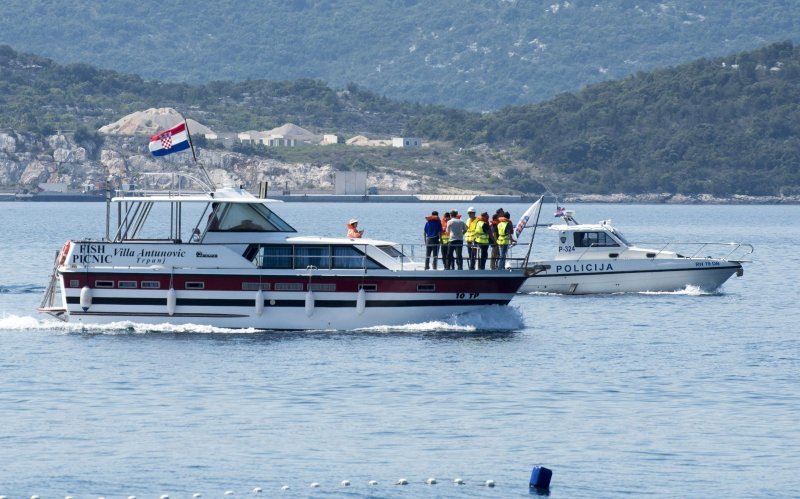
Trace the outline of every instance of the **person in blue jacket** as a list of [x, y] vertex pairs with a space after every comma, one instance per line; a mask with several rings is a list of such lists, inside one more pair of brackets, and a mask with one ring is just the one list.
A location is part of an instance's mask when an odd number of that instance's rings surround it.
[[423, 237], [426, 247], [425, 270], [428, 270], [431, 257], [433, 257], [433, 264], [432, 268], [436, 271], [442, 231], [442, 225], [438, 215], [438, 211], [433, 211], [431, 215], [426, 217], [426, 223], [424, 227]]

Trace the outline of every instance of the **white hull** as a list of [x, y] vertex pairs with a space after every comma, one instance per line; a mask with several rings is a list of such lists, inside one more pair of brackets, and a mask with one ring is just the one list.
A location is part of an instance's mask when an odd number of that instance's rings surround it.
[[[392, 326], [420, 323], [447, 319], [451, 316], [483, 309], [492, 305], [480, 304], [447, 305], [443, 300], [425, 300], [428, 304], [413, 305], [410, 299], [408, 306], [380, 306], [379, 300], [368, 300], [363, 314], [358, 314], [355, 294], [350, 299], [352, 306], [327, 306], [324, 297], [318, 296], [312, 315], [308, 315], [304, 306], [270, 306], [268, 297], [261, 317], [256, 314], [255, 305], [244, 307], [215, 307], [210, 311], [208, 307], [188, 306], [178, 306], [172, 315], [167, 314], [166, 307], [130, 306], [125, 307], [101, 305], [92, 305], [87, 312], [73, 309], [69, 313], [68, 321], [83, 324], [107, 324], [125, 321], [143, 324], [171, 324], [176, 325], [199, 324], [225, 328], [249, 328], [275, 330], [347, 330], [387, 325]], [[490, 296], [506, 303], [512, 296]], [[305, 301], [299, 296], [298, 301]]]
[[[83, 324], [108, 324], [128, 321], [141, 324], [206, 325], [225, 328], [250, 328], [274, 330], [348, 330], [378, 326], [395, 326], [443, 320], [458, 314], [477, 311], [495, 305], [507, 305], [524, 279], [522, 272], [429, 271], [390, 272], [374, 271], [367, 276], [349, 275], [315, 275], [311, 284], [307, 275], [260, 275], [260, 280], [269, 290], [230, 290], [242, 287], [241, 282], [259, 282], [259, 275], [246, 274], [221, 276], [210, 273], [183, 275], [144, 274], [135, 271], [102, 273], [102, 279], [115, 282], [134, 282], [140, 285], [132, 289], [93, 287], [88, 297], [85, 285], [96, 283], [99, 278], [79, 272], [64, 272], [59, 276], [63, 313], [61, 318], [69, 322]], [[187, 280], [209, 284], [202, 290], [187, 290], [182, 284]], [[276, 291], [278, 281], [296, 283], [297, 291]], [[157, 289], [142, 289], [140, 283], [144, 279], [163, 284]], [[357, 292], [359, 282], [375, 286], [376, 291]], [[315, 291], [308, 286], [336, 287], [337, 291]], [[422, 286], [431, 286], [435, 291], [418, 291]], [[169, 287], [172, 280], [176, 287]]]
[[[733, 261], [727, 261], [700, 259], [653, 259], [651, 260], [589, 260], [577, 262], [559, 261], [538, 262], [534, 264], [551, 267], [528, 278], [520, 289], [522, 293], [543, 292], [565, 294], [589, 294], [658, 291], [680, 291], [691, 285], [706, 291], [712, 291], [718, 288], [733, 275], [742, 271], [741, 263]], [[612, 270], [597, 270], [606, 269], [610, 266]]]

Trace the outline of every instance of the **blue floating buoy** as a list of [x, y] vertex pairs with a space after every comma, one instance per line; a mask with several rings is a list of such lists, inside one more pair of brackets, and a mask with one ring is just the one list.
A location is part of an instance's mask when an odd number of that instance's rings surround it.
[[542, 489], [549, 489], [550, 482], [552, 477], [552, 472], [550, 469], [540, 466], [535, 466], [532, 471], [530, 481], [529, 488]]

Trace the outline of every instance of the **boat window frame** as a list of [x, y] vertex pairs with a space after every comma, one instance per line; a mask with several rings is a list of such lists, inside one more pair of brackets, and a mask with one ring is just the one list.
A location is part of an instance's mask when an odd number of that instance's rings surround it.
[[[386, 267], [363, 251], [359, 249], [357, 244], [324, 244], [304, 243], [282, 244], [254, 244], [255, 249], [254, 256], [250, 260], [258, 269], [285, 270], [305, 270], [311, 267], [322, 270], [386, 270]], [[344, 255], [336, 256], [334, 248], [350, 247], [354, 253], [352, 257], [361, 263], [357, 266], [336, 266], [336, 259], [352, 258]], [[280, 266], [273, 265], [267, 266], [264, 252], [264, 248], [291, 248], [287, 255], [268, 255], [268, 258], [285, 260], [284, 265]], [[297, 250], [301, 248], [326, 248], [328, 252], [324, 255], [299, 255]], [[299, 258], [321, 258], [327, 260], [327, 265], [314, 265], [309, 260], [309, 265], [298, 265]], [[249, 246], [245, 253], [252, 251]]]
[[[613, 236], [613, 235], [604, 230], [582, 230], [578, 231], [573, 231], [573, 243], [576, 248], [605, 248], [620, 247], [620, 243]], [[597, 240], [593, 242], [584, 237], [591, 234], [598, 235]], [[600, 244], [601, 235], [604, 243]], [[607, 244], [608, 241], [612, 242], [614, 244]]]
[[[261, 233], [288, 232], [293, 233], [298, 232], [293, 227], [262, 203], [258, 202], [238, 203], [221, 200], [208, 203], [211, 209], [206, 222], [206, 231], [215, 233], [257, 232]], [[254, 211], [256, 215], [260, 217], [260, 220], [247, 219], [235, 217], [240, 221], [239, 225], [225, 229], [221, 228], [236, 211], [247, 209]], [[248, 220], [254, 225], [251, 230], [244, 228], [235, 229]], [[263, 222], [269, 225], [266, 227], [262, 226], [257, 222]], [[202, 216], [208, 211], [208, 206]]]

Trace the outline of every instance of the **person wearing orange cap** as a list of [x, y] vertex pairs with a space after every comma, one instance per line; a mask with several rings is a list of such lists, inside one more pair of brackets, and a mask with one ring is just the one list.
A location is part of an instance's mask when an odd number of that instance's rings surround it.
[[357, 226], [358, 226], [358, 219], [351, 219], [347, 225], [348, 230], [347, 237], [352, 239], [355, 238], [360, 238], [363, 236], [364, 230], [359, 230]]

